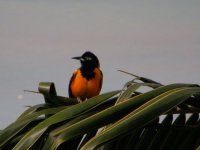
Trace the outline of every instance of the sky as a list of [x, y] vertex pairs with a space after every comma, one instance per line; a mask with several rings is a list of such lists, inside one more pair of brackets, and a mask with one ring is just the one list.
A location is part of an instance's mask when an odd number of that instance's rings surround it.
[[55, 1], [51, 0], [1, 0], [0, 4], [0, 93], [1, 97], [0, 102], [0, 129], [4, 128], [11, 123], [29, 106], [44, 103], [42, 95], [31, 93], [24, 93], [24, 90], [32, 90], [37, 91], [39, 82], [54, 82], [57, 90], [57, 94], [63, 96], [68, 96], [68, 84], [73, 71], [80, 66], [80, 63], [70, 58], [81, 55], [86, 51], [91, 51], [98, 56], [104, 76], [103, 87], [101, 93], [112, 90], [121, 89], [126, 82], [133, 78], [116, 70], [120, 69], [141, 76], [155, 80], [164, 84], [177, 83], [200, 83], [200, 72], [199, 68], [200, 64], [200, 1], [196, 0], [171, 0], [165, 1], [149, 0], [103, 0], [99, 1], [91, 0], [74, 1], [64, 0], [59, 0]]

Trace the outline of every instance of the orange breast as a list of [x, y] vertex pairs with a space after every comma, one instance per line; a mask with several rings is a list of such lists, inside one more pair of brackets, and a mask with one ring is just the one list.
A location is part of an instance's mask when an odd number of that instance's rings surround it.
[[72, 83], [71, 84], [71, 88], [72, 94], [75, 96], [73, 97], [78, 97], [82, 99], [80, 100], [85, 100], [86, 98], [90, 98], [94, 96], [99, 95], [101, 89], [102, 75], [100, 70], [99, 69], [95, 69], [94, 71], [95, 73], [95, 77], [92, 79], [88, 80], [82, 76], [81, 71], [79, 70], [75, 71], [74, 76], [75, 74], [75, 77]]

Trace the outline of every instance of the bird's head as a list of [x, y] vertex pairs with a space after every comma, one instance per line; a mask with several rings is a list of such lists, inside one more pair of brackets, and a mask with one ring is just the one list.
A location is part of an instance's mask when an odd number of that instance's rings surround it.
[[97, 56], [92, 53], [93, 52], [87, 51], [81, 56], [79, 57], [74, 57], [71, 59], [75, 59], [80, 60], [81, 64], [82, 67], [87, 68], [91, 68], [92, 69], [100, 66], [99, 60], [98, 60]]

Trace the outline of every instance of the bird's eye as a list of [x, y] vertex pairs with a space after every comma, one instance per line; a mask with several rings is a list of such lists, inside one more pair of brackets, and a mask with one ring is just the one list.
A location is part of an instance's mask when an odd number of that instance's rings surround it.
[[91, 61], [93, 59], [90, 57], [85, 57], [86, 62], [87, 61]]

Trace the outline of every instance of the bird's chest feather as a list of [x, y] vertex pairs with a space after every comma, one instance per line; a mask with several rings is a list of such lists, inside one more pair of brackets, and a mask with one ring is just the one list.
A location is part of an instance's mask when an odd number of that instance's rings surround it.
[[73, 94], [76, 97], [91, 97], [99, 94], [100, 90], [100, 86], [101, 76], [97, 75], [99, 74], [98, 70], [95, 70], [93, 73], [93, 77], [89, 79], [84, 77], [83, 76], [82, 72], [80, 71], [77, 72], [76, 78], [72, 84]]

